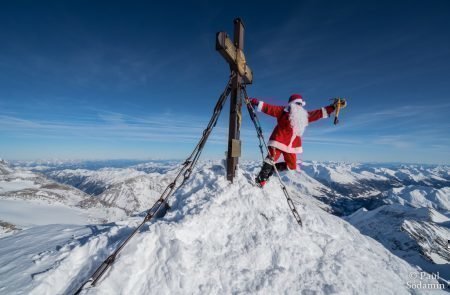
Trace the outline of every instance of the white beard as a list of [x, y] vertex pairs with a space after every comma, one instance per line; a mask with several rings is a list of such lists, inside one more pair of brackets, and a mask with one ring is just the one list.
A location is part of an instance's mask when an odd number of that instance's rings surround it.
[[302, 106], [298, 105], [295, 103], [291, 103], [289, 106], [290, 109], [289, 118], [291, 126], [293, 129], [294, 134], [298, 136], [302, 136], [305, 130], [305, 129], [308, 125], [309, 120], [308, 119], [308, 113]]

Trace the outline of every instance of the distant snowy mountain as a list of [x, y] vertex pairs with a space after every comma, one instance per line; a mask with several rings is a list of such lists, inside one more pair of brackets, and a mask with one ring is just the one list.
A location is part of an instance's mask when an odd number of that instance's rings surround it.
[[[433, 279], [418, 281], [410, 276], [419, 271], [387, 250], [379, 243], [361, 233], [345, 221], [318, 208], [316, 199], [305, 195], [295, 199], [305, 227], [300, 228], [290, 214], [281, 189], [273, 180], [262, 190], [251, 184], [253, 173], [241, 170], [234, 183], [230, 184], [226, 179], [223, 166], [211, 162], [200, 166], [183, 188], [179, 190], [171, 201], [172, 208], [164, 218], [154, 221], [131, 241], [97, 287], [85, 290], [83, 294], [233, 294], [241, 293], [278, 294], [282, 293], [303, 294], [419, 294], [428, 292], [408, 289], [408, 283], [424, 283], [439, 284]], [[142, 219], [131, 218], [120, 223], [98, 226], [70, 226], [50, 225], [28, 229], [0, 239], [0, 278], [2, 282], [1, 293], [38, 294], [69, 294], [74, 292], [108, 254], [130, 231]], [[292, 191], [297, 197], [299, 192]]]
[[13, 169], [9, 167], [9, 163], [6, 161], [0, 158], [0, 175], [6, 175], [12, 173]]
[[111, 220], [116, 220], [126, 216], [124, 211], [118, 208], [113, 208], [100, 200], [96, 199], [73, 187], [55, 182], [46, 178], [45, 176], [20, 168], [11, 168], [7, 162], [3, 161], [0, 164], [0, 220], [13, 226], [24, 227], [35, 225], [53, 223], [72, 223], [85, 224], [89, 222], [97, 222]]
[[39, 201], [50, 203], [55, 202], [59, 202], [73, 205], [85, 199], [86, 195], [82, 192], [70, 186], [66, 186], [53, 181], [49, 180], [42, 175], [31, 172], [31, 171], [18, 168], [13, 169], [5, 162], [0, 163], [0, 171], [3, 171], [0, 175], [0, 194], [3, 198], [16, 199], [31, 199], [35, 201], [41, 200]]
[[[391, 164], [374, 164], [352, 163], [318, 162], [304, 162], [301, 167], [307, 174], [326, 183], [332, 183], [336, 184], [338, 189], [345, 190], [346, 187], [350, 189], [350, 193], [361, 188], [359, 184], [368, 184], [366, 190], [371, 187], [377, 190], [386, 188], [385, 184], [389, 187], [412, 185], [432, 186], [437, 188], [450, 186], [450, 167], [445, 165], [441, 166], [431, 165], [409, 165], [403, 164], [399, 165]], [[357, 187], [353, 187], [356, 183]]]
[[88, 194], [94, 195], [98, 195], [102, 193], [110, 187], [116, 184], [126, 181], [135, 177], [144, 175], [147, 173], [130, 168], [103, 168], [98, 170], [76, 169], [67, 169], [55, 171], [45, 174], [49, 177], [61, 183], [68, 184], [81, 190]]
[[409, 185], [409, 186], [391, 189], [382, 194], [387, 197], [387, 201], [390, 203], [394, 203], [405, 204], [418, 208], [423, 207], [429, 208], [433, 208], [442, 211], [450, 211], [450, 187], [445, 187], [437, 189], [430, 187], [426, 187], [414, 185]]
[[169, 183], [173, 178], [172, 174], [166, 175], [162, 175], [158, 173], [150, 173], [152, 174], [134, 177], [122, 182], [120, 182], [110, 187], [97, 197], [109, 205], [125, 210], [129, 214], [141, 212], [151, 207], [160, 196]]
[[[308, 188], [305, 192], [314, 196], [326, 206], [329, 211], [340, 216], [349, 215], [361, 208], [374, 209], [382, 205], [394, 202], [402, 202], [393, 198], [393, 193], [407, 188], [413, 190], [417, 187], [420, 189], [443, 190], [436, 195], [445, 197], [450, 186], [450, 167], [446, 166], [377, 164], [363, 164], [304, 162], [302, 166], [302, 179], [298, 179], [298, 187]], [[58, 169], [56, 165], [42, 172], [49, 177], [56, 181], [73, 186], [91, 195], [99, 195], [104, 193], [104, 199], [117, 200], [116, 204], [123, 203], [126, 198], [135, 204], [125, 208], [129, 212], [142, 209], [141, 200], [147, 200], [139, 196], [148, 193], [144, 191], [140, 192], [129, 185], [133, 178], [142, 178], [135, 183], [140, 184], [146, 174], [163, 175], [178, 168], [179, 163], [172, 161], [151, 161], [121, 168], [78, 169], [76, 163], [62, 164], [63, 169]], [[107, 162], [103, 161], [99, 163], [89, 162], [90, 167], [101, 167]], [[27, 162], [27, 167], [37, 167], [35, 163]], [[244, 162], [240, 165], [245, 168], [249, 162]], [[79, 163], [79, 167], [86, 167], [88, 164]], [[152, 186], [152, 180], [148, 178], [149, 185]], [[69, 166], [76, 169], [65, 169]], [[309, 185], [301, 185], [306, 181]], [[105, 192], [111, 188], [111, 192]], [[156, 188], [154, 192], [160, 192]]]
[[[154, 203], [173, 177], [172, 165], [168, 164], [164, 166], [159, 163], [148, 163], [123, 169], [113, 168], [104, 168], [97, 170], [90, 170], [82, 169], [54, 171], [48, 173], [48, 176], [55, 180], [75, 187], [89, 194], [95, 195], [97, 199], [102, 201], [112, 207], [116, 207], [124, 210], [129, 214], [138, 213], [147, 209]], [[156, 166], [151, 168], [152, 164]]]
[[395, 197], [398, 192], [420, 189], [435, 191], [441, 189], [443, 190], [436, 193], [436, 198], [441, 200], [435, 203], [436, 208], [442, 208], [448, 211], [448, 191], [450, 187], [450, 167], [446, 166], [377, 164], [360, 164], [304, 162], [302, 166], [302, 171], [333, 191], [331, 198], [321, 198], [322, 201], [328, 204], [333, 208], [333, 212], [338, 215], [348, 215], [361, 208], [374, 209], [382, 205], [394, 202], [407, 202], [408, 197], [404, 195], [405, 199], [403, 201]]
[[427, 208], [416, 208], [396, 204], [392, 205], [386, 205], [371, 211], [362, 209], [345, 218], [363, 233], [375, 239], [381, 243], [390, 251], [412, 264], [417, 265], [426, 271], [435, 273], [439, 272], [441, 277], [450, 281], [450, 250], [448, 247], [448, 241], [450, 238], [450, 219], [433, 209]]
[[[10, 164], [14, 167], [20, 167], [35, 171], [43, 172], [47, 172], [56, 170], [73, 169], [80, 169], [97, 170], [103, 168], [126, 168], [131, 166], [149, 162], [150, 161], [137, 160], [96, 160], [92, 161], [84, 160], [64, 160], [61, 159], [57, 160], [46, 160], [24, 161], [15, 161]], [[160, 161], [151, 161], [153, 163], [157, 163]]]

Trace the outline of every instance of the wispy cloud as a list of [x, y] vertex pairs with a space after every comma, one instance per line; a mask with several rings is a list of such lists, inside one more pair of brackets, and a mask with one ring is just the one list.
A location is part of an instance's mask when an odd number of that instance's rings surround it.
[[[167, 116], [166, 114], [154, 115], [150, 117], [143, 117], [131, 116], [115, 112], [102, 112], [87, 120], [75, 121], [55, 120], [51, 121], [45, 120], [37, 120], [25, 119], [8, 115], [0, 115], [0, 132], [15, 137], [23, 137], [63, 139], [71, 138], [101, 140], [115, 140], [119, 139], [129, 141], [163, 142], [176, 144], [179, 143], [193, 143], [198, 141], [207, 125], [209, 119], [192, 116]], [[213, 144], [221, 144], [225, 142], [228, 132], [226, 127], [216, 126], [210, 138], [209, 142]], [[254, 130], [248, 130], [244, 128], [241, 132], [243, 136], [254, 136]]]
[[404, 149], [413, 147], [415, 145], [410, 141], [406, 140], [405, 137], [401, 136], [380, 136], [373, 141], [374, 144], [392, 146], [392, 147]]
[[[343, 123], [338, 126], [339, 130], [343, 130], [347, 131], [352, 130], [378, 131], [387, 129], [391, 132], [395, 132], [397, 127], [408, 127], [410, 132], [418, 132], [422, 131], [429, 132], [433, 132], [436, 128], [440, 130], [448, 130], [448, 124], [443, 119], [441, 124], [437, 124], [433, 123], [431, 128], [430, 122], [434, 120], [438, 120], [450, 112], [450, 103], [444, 103], [440, 104], [420, 105], [408, 105], [392, 108], [386, 108], [373, 111], [369, 109], [363, 111], [355, 115], [351, 114], [351, 108], [344, 110], [342, 116]], [[335, 132], [336, 127], [327, 127], [317, 131], [325, 134]], [[397, 132], [404, 132], [402, 128]]]

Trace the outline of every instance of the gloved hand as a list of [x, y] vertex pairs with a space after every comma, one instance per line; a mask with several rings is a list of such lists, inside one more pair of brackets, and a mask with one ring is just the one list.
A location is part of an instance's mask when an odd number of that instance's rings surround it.
[[333, 105], [335, 108], [335, 109], [339, 106], [341, 109], [346, 107], [347, 105], [347, 104], [346, 100], [342, 98], [338, 99], [339, 98], [334, 98], [334, 102]]
[[250, 103], [253, 104], [251, 105], [255, 107], [259, 104], [259, 100], [255, 98], [250, 98]]

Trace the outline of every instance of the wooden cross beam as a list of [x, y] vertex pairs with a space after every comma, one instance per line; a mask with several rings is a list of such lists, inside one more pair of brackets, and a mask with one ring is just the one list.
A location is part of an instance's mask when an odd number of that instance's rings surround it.
[[233, 181], [236, 171], [236, 167], [238, 163], [238, 159], [241, 155], [240, 127], [242, 115], [241, 111], [242, 103], [240, 92], [242, 84], [251, 84], [253, 80], [253, 72], [247, 64], [243, 50], [244, 46], [244, 26], [242, 21], [239, 17], [234, 20], [234, 42], [229, 38], [226, 32], [218, 32], [216, 36], [216, 50], [223, 56], [230, 66], [230, 69], [235, 75], [232, 81], [232, 85], [230, 105], [229, 136], [227, 158], [227, 179]]

